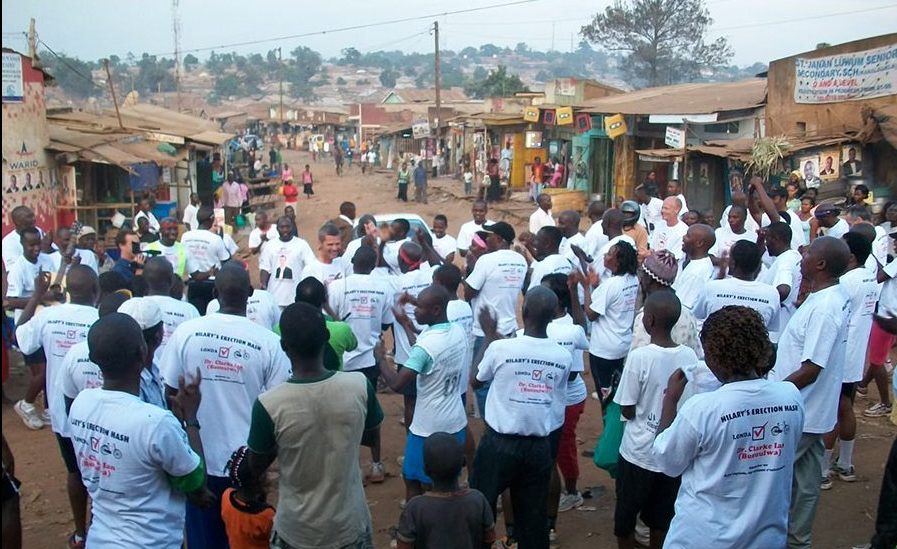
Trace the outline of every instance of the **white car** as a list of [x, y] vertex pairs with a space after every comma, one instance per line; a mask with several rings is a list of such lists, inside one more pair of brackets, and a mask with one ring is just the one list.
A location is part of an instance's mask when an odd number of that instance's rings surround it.
[[417, 229], [423, 229], [430, 235], [431, 239], [435, 237], [427, 222], [417, 214], [407, 213], [391, 213], [389, 214], [378, 214], [374, 216], [377, 224], [379, 226], [383, 223], [390, 223], [397, 219], [405, 219], [409, 222], [410, 226], [409, 236], [414, 234]]

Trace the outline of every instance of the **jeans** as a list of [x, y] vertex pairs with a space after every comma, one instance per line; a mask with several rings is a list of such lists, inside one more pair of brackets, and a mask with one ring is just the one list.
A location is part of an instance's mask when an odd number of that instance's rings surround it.
[[[485, 418], [485, 405], [491, 381], [484, 383], [481, 387], [474, 389], [474, 395], [476, 399], [477, 409], [481, 417]], [[483, 336], [475, 336], [472, 350], [474, 363], [471, 368], [477, 369], [478, 363], [476, 363], [482, 349], [485, 339]]]
[[803, 433], [799, 441], [795, 457], [789, 518], [788, 545], [789, 549], [806, 548], [812, 547], [812, 529], [820, 493], [824, 447], [821, 434]]
[[407, 202], [408, 200], [407, 194], [407, 190], [408, 184], [406, 183], [398, 183], [398, 192], [397, 199]]
[[415, 201], [419, 203], [427, 204], [427, 184], [419, 185], [421, 184], [415, 184]]
[[549, 547], [549, 534], [547, 510], [545, 505], [553, 464], [548, 437], [521, 436], [500, 434], [487, 426], [476, 452], [473, 475], [470, 480], [471, 487], [483, 493], [490, 505], [495, 517], [497, 498], [509, 488], [515, 521], [515, 533], [519, 549], [541, 549]]
[[221, 515], [220, 501], [224, 490], [232, 486], [229, 478], [207, 475], [207, 487], [216, 497], [216, 503], [206, 509], [197, 507], [188, 501], [186, 505], [186, 546], [193, 548], [214, 548], [228, 549], [229, 545], [224, 524]]

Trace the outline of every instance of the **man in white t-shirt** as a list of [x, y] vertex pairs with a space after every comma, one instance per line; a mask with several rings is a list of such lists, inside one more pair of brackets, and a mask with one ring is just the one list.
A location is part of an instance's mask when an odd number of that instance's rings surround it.
[[406, 219], [401, 218], [393, 220], [390, 224], [389, 229], [390, 238], [381, 240], [379, 245], [380, 249], [378, 268], [386, 268], [389, 274], [396, 275], [401, 273], [400, 267], [399, 252], [402, 245], [409, 240], [410, 224]]
[[[878, 299], [879, 291], [875, 273], [871, 273], [864, 265], [871, 253], [872, 243], [858, 232], [850, 231], [842, 237], [850, 251], [846, 272], [840, 277], [839, 284], [849, 296], [850, 312], [847, 327], [847, 338], [844, 365], [843, 380], [838, 407], [838, 419], [836, 428], [824, 437], [825, 452], [823, 462], [822, 489], [831, 489], [831, 473], [835, 473], [844, 482], [856, 482], [856, 476], [852, 459], [856, 432], [856, 419], [853, 406], [857, 383], [863, 378], [874, 313]], [[840, 445], [837, 463], [831, 464], [836, 439]]]
[[[499, 333], [505, 336], [512, 336], [517, 331], [517, 304], [520, 293], [523, 288], [528, 267], [523, 256], [509, 248], [515, 237], [514, 228], [504, 221], [484, 226], [483, 230], [477, 234], [485, 240], [488, 252], [478, 258], [473, 270], [464, 282], [464, 297], [470, 303], [474, 313], [474, 322], [472, 331], [475, 338], [473, 355], [476, 357], [483, 343], [484, 333], [479, 322], [480, 311], [487, 309], [497, 318]], [[475, 392], [480, 412], [484, 409], [488, 383]]]
[[488, 210], [488, 206], [485, 200], [475, 200], [471, 209], [473, 219], [465, 223], [460, 227], [457, 239], [458, 252], [462, 258], [466, 256], [472, 242], [474, 235], [479, 231], [481, 231], [484, 225], [493, 223], [493, 221], [487, 219]]
[[666, 197], [674, 197], [678, 199], [682, 209], [679, 212], [679, 216], [689, 211], [680, 183], [677, 179], [671, 179], [667, 182], [666, 191], [667, 189]]
[[178, 225], [175, 219], [169, 217], [163, 219], [160, 223], [159, 239], [146, 245], [144, 252], [148, 257], [155, 255], [159, 255], [170, 263], [174, 273], [182, 279], [187, 276], [187, 249], [182, 243], [177, 241], [178, 235]]
[[292, 224], [287, 216], [282, 216], [277, 222], [278, 239], [270, 241], [263, 247], [259, 260], [259, 277], [261, 288], [269, 291], [281, 309], [295, 302], [295, 290], [300, 280], [304, 278], [303, 271], [315, 261], [314, 254], [307, 242], [299, 237], [292, 236]]
[[555, 226], [556, 224], [551, 212], [552, 204], [552, 200], [550, 195], [543, 193], [538, 195], [537, 200], [538, 208], [529, 216], [529, 231], [534, 234], [543, 227], [548, 226]]
[[[731, 196], [732, 204], [728, 205], [723, 211], [720, 218], [720, 228], [729, 228], [729, 214], [733, 206], [740, 206], [746, 209], [748, 208], [748, 195], [741, 191], [734, 191]], [[746, 216], [744, 227], [748, 232], [755, 232], [761, 227], [751, 214]]]
[[438, 214], [434, 218], [432, 229], [434, 234], [433, 242], [433, 246], [443, 260], [447, 263], [453, 263], [457, 248], [457, 240], [452, 236], [447, 234], [448, 220], [446, 216], [442, 214]]
[[655, 226], [655, 229], [651, 236], [650, 247], [653, 250], [666, 250], [673, 254], [676, 258], [681, 260], [684, 255], [682, 248], [682, 239], [687, 231], [688, 227], [685, 223], [681, 221], [679, 216], [682, 209], [682, 205], [677, 197], [673, 196], [664, 199], [661, 212], [662, 222], [659, 226]]
[[179, 391], [173, 398], [182, 418], [180, 423], [171, 412], [143, 402], [137, 396], [146, 348], [139, 325], [124, 313], [112, 313], [97, 321], [87, 334], [91, 360], [102, 370], [103, 387], [82, 391], [70, 406], [68, 422], [78, 466], [92, 503], [92, 519], [87, 543], [88, 547], [106, 547], [118, 545], [124, 540], [144, 546], [165, 549], [179, 549], [184, 541], [185, 494], [194, 503], [208, 506], [214, 501], [206, 488], [206, 465], [203, 460], [197, 411], [200, 405], [200, 378], [187, 377], [179, 379]]
[[[734, 306], [720, 310], [707, 319], [701, 336], [708, 368], [723, 385], [714, 391], [695, 395], [680, 403], [687, 387], [685, 374], [679, 370], [671, 376], [663, 396], [663, 405], [653, 445], [653, 459], [664, 474], [681, 477], [681, 486], [676, 499], [675, 514], [665, 539], [665, 546], [678, 548], [693, 547], [733, 547], [782, 548], [787, 546], [788, 504], [791, 493], [792, 469], [804, 419], [804, 406], [799, 392], [791, 385], [762, 379], [761, 369], [765, 369], [769, 351], [769, 343], [763, 332], [762, 320], [748, 308]], [[715, 520], [721, 516], [737, 517], [730, 520]]]
[[728, 255], [734, 243], [740, 240], [746, 240], [752, 242], [757, 242], [757, 235], [756, 231], [749, 231], [746, 226], [746, 220], [748, 216], [747, 209], [741, 206], [734, 205], [729, 207], [728, 222], [726, 227], [722, 226], [715, 231], [716, 243], [714, 247], [710, 250], [710, 254], [717, 258], [721, 258]]
[[278, 238], [278, 231], [276, 225], [270, 222], [267, 210], [261, 209], [256, 212], [255, 219], [256, 226], [251, 231], [248, 238], [248, 246], [251, 254], [258, 254], [265, 243], [270, 240], [274, 240]]
[[[281, 310], [274, 300], [269, 291], [253, 288], [247, 302], [247, 307], [246, 318], [268, 330], [273, 330], [279, 322]], [[208, 303], [205, 315], [210, 315], [220, 310], [220, 304], [218, 299], [214, 299]]]
[[791, 547], [810, 547], [812, 528], [819, 496], [824, 450], [822, 436], [832, 430], [836, 424], [838, 404], [842, 385], [850, 308], [849, 297], [838, 282], [847, 267], [850, 251], [844, 240], [821, 236], [813, 241], [804, 252], [800, 268], [812, 291], [794, 314], [782, 333], [778, 343], [775, 365], [768, 375], [769, 379], [789, 381], [801, 390], [806, 412], [802, 434], [795, 457], [788, 540]]
[[[280, 384], [289, 377], [290, 365], [276, 335], [245, 318], [250, 287], [248, 274], [238, 263], [227, 263], [215, 279], [215, 287], [221, 307], [220, 312], [184, 322], [174, 331], [159, 362], [162, 378], [169, 391], [177, 391], [178, 378], [202, 377], [203, 400], [196, 418], [203, 423], [202, 442], [210, 475], [208, 479], [209, 487], [218, 498], [231, 483], [223, 472], [233, 450], [245, 444], [249, 430], [251, 406], [259, 394]], [[188, 545], [195, 547], [225, 547], [227, 540], [219, 508], [202, 509], [188, 504], [186, 525]]]
[[[48, 291], [51, 276], [47, 272], [37, 280], [34, 291], [21, 314], [16, 332], [16, 339], [22, 352], [27, 355], [32, 354], [42, 347], [46, 357], [46, 382], [43, 388], [50, 413], [52, 426], [68, 473], [67, 489], [76, 531], [70, 536], [76, 542], [85, 540], [86, 531], [87, 494], [82, 484], [78, 468], [78, 463], [66, 425], [65, 399], [61, 387], [60, 376], [66, 356], [72, 347], [87, 338], [88, 331], [98, 317], [95, 305], [99, 292], [98, 277], [89, 267], [77, 265], [69, 270], [66, 289], [70, 302], [45, 308], [35, 315], [35, 311]], [[16, 412], [23, 406], [21, 401], [16, 404]]]
[[95, 229], [89, 226], [81, 226], [77, 234], [73, 235], [76, 240], [74, 255], [80, 256], [80, 264], [90, 267], [94, 272], [99, 273], [99, 260], [95, 251], [96, 243], [96, 233]]
[[198, 211], [201, 204], [197, 193], [191, 193], [189, 199], [189, 204], [184, 209], [182, 221], [188, 231], [197, 229], [199, 226], [197, 218]]
[[840, 238], [849, 231], [850, 226], [845, 219], [839, 217], [841, 210], [836, 206], [828, 204], [821, 204], [816, 209], [814, 215], [819, 226], [825, 236], [829, 236], [835, 238]]
[[573, 210], [565, 210], [559, 214], [557, 222], [557, 228], [561, 231], [563, 238], [559, 246], [559, 253], [566, 257], [572, 262], [576, 264], [578, 260], [576, 254], [573, 249], [574, 246], [582, 250], [587, 254], [589, 253], [588, 247], [585, 236], [579, 231], [579, 227], [581, 219], [580, 213]]
[[591, 256], [595, 257], [598, 252], [601, 248], [609, 239], [603, 226], [603, 218], [607, 209], [604, 203], [599, 201], [594, 201], [589, 204], [587, 212], [591, 224], [584, 237], [585, 244], [584, 251]]
[[134, 228], [138, 227], [138, 221], [142, 218], [146, 218], [148, 223], [149, 231], [155, 234], [159, 233], [160, 226], [159, 222], [152, 211], [152, 204], [149, 198], [142, 198], [138, 204], [138, 210], [133, 219], [133, 226]]
[[776, 221], [783, 221], [788, 223], [792, 230], [792, 239], [791, 248], [799, 251], [806, 243], [804, 238], [803, 225], [795, 212], [788, 212], [787, 203], [788, 197], [787, 192], [784, 188], [778, 187], [771, 189], [767, 194], [761, 178], [754, 176], [749, 183], [751, 191], [749, 206], [750, 212], [755, 221], [758, 221], [761, 227], [765, 227]]
[[[23, 249], [21, 241], [23, 230], [35, 227], [35, 214], [28, 206], [20, 205], [12, 209], [10, 216], [14, 229], [4, 236], [2, 240], [2, 258], [5, 267], [8, 273], [16, 261], [23, 253]], [[40, 229], [38, 229], [39, 236], [41, 234]]]
[[[393, 286], [385, 276], [371, 275], [377, 263], [377, 251], [368, 246], [361, 246], [352, 258], [353, 266], [353, 274], [341, 279], [335, 280], [328, 288], [328, 303], [335, 319], [349, 324], [358, 343], [355, 350], [344, 353], [343, 370], [347, 372], [359, 371], [364, 374], [375, 388], [379, 374], [379, 369], [373, 351], [383, 332], [394, 320], [391, 308], [395, 301]], [[372, 465], [367, 479], [375, 484], [385, 481], [385, 468], [381, 460], [380, 433], [376, 433], [371, 443]]]
[[225, 247], [224, 240], [211, 230], [214, 223], [214, 210], [208, 206], [201, 206], [196, 217], [200, 228], [184, 233], [181, 237], [181, 242], [186, 249], [187, 255], [186, 267], [189, 278], [187, 282], [187, 300], [199, 311], [204, 311], [213, 297], [215, 274], [231, 256]]
[[176, 328], [184, 322], [199, 317], [199, 312], [190, 303], [170, 297], [171, 280], [174, 274], [170, 263], [161, 257], [148, 259], [144, 266], [143, 277], [146, 283], [147, 300], [154, 302], [160, 309], [163, 317], [164, 328], [162, 341], [155, 352], [158, 360], [163, 354], [168, 342]]
[[575, 269], [575, 264], [567, 257], [559, 253], [559, 248], [562, 238], [562, 232], [556, 227], [544, 227], [535, 234], [533, 241], [534, 260], [530, 267], [526, 287], [527, 291], [541, 284], [543, 278], [549, 274], [560, 273], [566, 276]]
[[713, 249], [717, 241], [713, 230], [709, 225], [697, 224], [689, 227], [682, 241], [682, 250], [685, 255], [684, 261], [679, 262], [679, 272], [672, 286], [684, 307], [693, 310], [707, 282], [713, 278], [714, 270], [712, 259], [709, 255], [709, 250]]
[[755, 243], [747, 241], [737, 241], [731, 251], [729, 273], [732, 277], [713, 280], [707, 282], [696, 303], [693, 311], [697, 320], [702, 321], [714, 312], [728, 305], [737, 305], [751, 307], [760, 314], [768, 330], [774, 331], [778, 324], [778, 315], [780, 308], [780, 298], [776, 288], [756, 280], [762, 265], [762, 253]]
[[477, 450], [470, 485], [483, 493], [495, 513], [497, 499], [502, 492], [509, 489], [515, 512], [515, 536], [521, 547], [549, 547], [549, 524], [545, 506], [554, 459], [552, 437], [559, 436], [566, 399], [566, 389], [572, 366], [571, 353], [549, 338], [546, 329], [557, 311], [558, 301], [552, 290], [539, 286], [528, 293], [523, 305], [524, 335], [510, 339], [500, 339], [500, 323], [486, 310], [480, 315], [481, 331], [486, 334], [486, 349], [471, 382], [475, 389], [486, 382], [492, 382], [484, 408], [486, 428]]
[[351, 263], [345, 258], [340, 256], [342, 241], [342, 235], [338, 226], [331, 222], [327, 222], [318, 230], [318, 244], [314, 260], [307, 265], [302, 276], [303, 280], [310, 275], [327, 286], [336, 279], [342, 278], [351, 273]]
[[424, 469], [423, 444], [427, 437], [437, 432], [449, 433], [463, 444], [467, 423], [466, 413], [459, 395], [461, 385], [466, 385], [468, 380], [462, 377], [468, 352], [469, 340], [461, 324], [448, 322], [447, 309], [450, 296], [444, 288], [434, 284], [422, 290], [415, 300], [414, 315], [416, 323], [426, 327], [419, 336], [398, 371], [386, 357], [382, 343], [375, 349], [381, 373], [387, 385], [396, 392], [401, 392], [409, 384], [416, 384], [416, 403], [408, 428], [408, 435], [404, 454], [403, 473], [406, 489], [406, 501], [423, 493], [423, 486], [434, 484]]
[[649, 234], [652, 234], [655, 229], [663, 222], [661, 212], [663, 204], [663, 200], [659, 199], [658, 197], [649, 195], [644, 185], [638, 185], [634, 190], [634, 196], [640, 207], [641, 211], [641, 216], [639, 222], [645, 227]]
[[791, 248], [791, 241], [792, 235], [790, 226], [786, 223], [781, 221], [770, 224], [762, 230], [758, 241], [765, 246], [768, 253], [773, 260], [769, 268], [762, 270], [758, 280], [775, 288], [779, 294], [781, 306], [777, 325], [770, 334], [771, 341], [778, 341], [779, 333], [784, 329], [797, 306], [797, 300], [802, 279], [800, 266], [801, 254]]

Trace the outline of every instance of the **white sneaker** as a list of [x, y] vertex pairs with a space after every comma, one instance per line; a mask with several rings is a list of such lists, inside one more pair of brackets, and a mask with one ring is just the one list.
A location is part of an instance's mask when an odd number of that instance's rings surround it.
[[561, 495], [558, 510], [560, 512], [564, 512], [581, 506], [585, 501], [580, 493], [569, 494], [571, 493], [565, 493]]
[[369, 482], [376, 484], [384, 482], [385, 478], [385, 468], [383, 462], [372, 462], [370, 472], [368, 478]]
[[879, 417], [885, 417], [891, 414], [892, 407], [880, 402], [866, 409], [863, 413], [864, 416], [872, 418]]
[[845, 482], [855, 482], [857, 479], [854, 466], [844, 467], [837, 462], [831, 466], [831, 471], [835, 474], [837, 474], [840, 479]]
[[45, 409], [40, 412], [39, 416], [44, 426], [50, 427], [52, 424], [51, 416], [50, 415], [49, 410]]
[[820, 485], [820, 489], [824, 491], [826, 491], [832, 489], [833, 485], [833, 483], [830, 476], [825, 476], [821, 478]]
[[34, 405], [28, 403], [23, 400], [19, 400], [14, 406], [14, 410], [22, 420], [26, 427], [32, 430], [39, 430], [43, 428], [44, 424]]

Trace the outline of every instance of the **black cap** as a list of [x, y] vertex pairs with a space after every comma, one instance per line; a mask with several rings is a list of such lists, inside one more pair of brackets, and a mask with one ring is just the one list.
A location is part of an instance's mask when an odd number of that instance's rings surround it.
[[510, 244], [514, 241], [516, 234], [514, 228], [509, 224], [505, 222], [497, 222], [490, 225], [484, 225], [482, 231], [477, 232], [488, 234], [496, 234]]
[[816, 207], [815, 213], [815, 217], [820, 218], [825, 217], [829, 215], [840, 215], [841, 209], [837, 206], [833, 204], [827, 204], [823, 203]]

